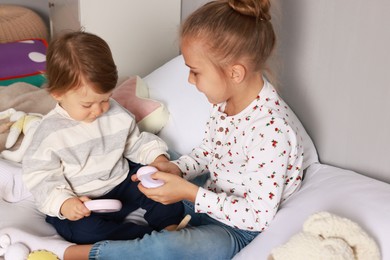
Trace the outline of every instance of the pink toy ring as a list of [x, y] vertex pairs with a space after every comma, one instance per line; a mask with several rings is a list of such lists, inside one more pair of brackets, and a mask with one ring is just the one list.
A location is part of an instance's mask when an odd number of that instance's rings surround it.
[[151, 188], [155, 188], [163, 185], [164, 183], [164, 181], [158, 179], [154, 179], [150, 176], [154, 173], [158, 171], [157, 170], [155, 167], [151, 166], [144, 166], [140, 168], [139, 168], [137, 172], [137, 176], [138, 178], [141, 182], [144, 187]]
[[122, 203], [118, 200], [112, 199], [95, 199], [97, 200], [92, 200], [84, 202], [84, 205], [90, 210], [96, 212], [104, 213], [113, 212], [119, 211], [122, 207]]

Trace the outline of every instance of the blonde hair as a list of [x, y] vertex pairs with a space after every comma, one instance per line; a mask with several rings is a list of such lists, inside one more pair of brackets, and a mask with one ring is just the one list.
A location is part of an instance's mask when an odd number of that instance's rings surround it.
[[189, 38], [201, 41], [204, 45], [214, 64], [221, 69], [226, 65], [236, 62], [244, 62], [248, 69], [255, 71], [260, 71], [265, 69], [265, 64], [275, 47], [276, 41], [275, 33], [271, 23], [270, 4], [270, 0], [220, 0], [210, 2], [201, 7], [189, 16], [182, 25], [180, 33], [181, 41]]
[[87, 83], [92, 83], [91, 87], [98, 93], [107, 93], [116, 87], [118, 77], [117, 68], [114, 62], [111, 51], [108, 45], [103, 39], [96, 35], [86, 32], [78, 31], [64, 34], [50, 42], [47, 52], [46, 60], [47, 64], [46, 74], [48, 81], [48, 85], [46, 88], [50, 93], [63, 94], [70, 90], [78, 87], [82, 84], [84, 79]]

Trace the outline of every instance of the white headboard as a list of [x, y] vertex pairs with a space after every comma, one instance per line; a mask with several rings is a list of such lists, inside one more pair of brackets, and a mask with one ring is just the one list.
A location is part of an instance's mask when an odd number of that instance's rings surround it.
[[[315, 143], [322, 163], [355, 170], [364, 174], [390, 183], [390, 22], [390, 0], [377, 0], [370, 5], [364, 0], [301, 0], [287, 1], [273, 0], [275, 14], [273, 18], [279, 41], [276, 74], [279, 80], [279, 89], [282, 95], [299, 117]], [[190, 8], [195, 8], [209, 1], [201, 0], [182, 0], [182, 17], [184, 18], [191, 12]]]

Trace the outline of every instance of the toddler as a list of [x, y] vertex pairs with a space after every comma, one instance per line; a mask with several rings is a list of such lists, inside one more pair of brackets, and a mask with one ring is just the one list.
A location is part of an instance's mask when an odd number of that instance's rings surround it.
[[[137, 183], [131, 182], [131, 177], [142, 165], [160, 161], [167, 161], [167, 146], [161, 139], [150, 133], [140, 132], [132, 115], [110, 97], [117, 83], [117, 69], [107, 42], [97, 36], [86, 32], [74, 32], [63, 35], [49, 44], [47, 55], [47, 75], [48, 83], [47, 90], [58, 103], [55, 108], [44, 117], [35, 134], [31, 145], [27, 151], [23, 160], [23, 179], [34, 197], [39, 210], [47, 215], [46, 221], [54, 226], [59, 234], [69, 241], [81, 244], [92, 243], [105, 239], [122, 240], [138, 238], [155, 230], [174, 229], [183, 217], [183, 207], [181, 203], [164, 205], [149, 199], [138, 190]], [[123, 206], [119, 212], [111, 213], [95, 213], [87, 209], [83, 202], [92, 199], [119, 199]], [[124, 221], [127, 215], [140, 207], [145, 210], [144, 218], [148, 222], [147, 226]]]

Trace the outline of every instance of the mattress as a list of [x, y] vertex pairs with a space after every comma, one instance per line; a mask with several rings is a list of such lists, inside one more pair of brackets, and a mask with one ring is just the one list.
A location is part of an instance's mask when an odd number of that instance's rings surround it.
[[236, 256], [234, 259], [246, 260], [255, 259], [267, 259], [272, 249], [284, 244], [294, 235], [302, 231], [302, 226], [306, 219], [311, 215], [318, 212], [325, 211], [349, 219], [356, 223], [371, 237], [375, 240], [381, 252], [382, 259], [390, 259], [390, 216], [390, 185], [386, 183], [360, 174], [356, 172], [318, 163], [310, 166], [306, 171], [301, 188], [291, 197], [281, 205], [280, 209], [271, 223], [269, 228], [262, 233]]

